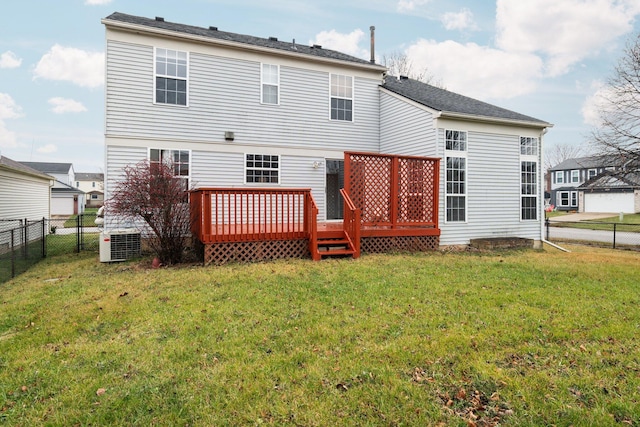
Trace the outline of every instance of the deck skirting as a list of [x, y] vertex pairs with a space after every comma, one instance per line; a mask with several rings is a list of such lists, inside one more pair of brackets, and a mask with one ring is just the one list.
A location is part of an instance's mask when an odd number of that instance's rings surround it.
[[[310, 259], [309, 243], [308, 239], [297, 239], [295, 240], [272, 240], [241, 242], [225, 242], [209, 244], [204, 244], [200, 247], [203, 252], [204, 265], [221, 265], [232, 262], [256, 262], [272, 260], [293, 258]], [[363, 253], [413, 252], [417, 252], [437, 250], [439, 246], [439, 236], [399, 236], [365, 237], [361, 239], [361, 248]]]

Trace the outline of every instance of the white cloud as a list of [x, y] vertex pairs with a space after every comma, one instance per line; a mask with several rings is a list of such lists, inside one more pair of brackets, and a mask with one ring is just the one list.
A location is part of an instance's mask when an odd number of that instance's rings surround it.
[[396, 7], [397, 11], [401, 13], [409, 13], [414, 11], [418, 7], [428, 4], [432, 0], [399, 0]]
[[535, 89], [537, 80], [541, 77], [543, 65], [542, 60], [537, 56], [525, 53], [510, 53], [478, 45], [474, 43], [461, 44], [454, 41], [439, 42], [421, 39], [406, 50], [407, 55], [417, 70], [425, 69], [437, 79], [441, 79], [448, 90], [481, 99], [496, 98], [510, 98], [530, 93]]
[[16, 54], [11, 51], [8, 51], [1, 54], [0, 57], [0, 68], [16, 68], [20, 66], [22, 62], [22, 59], [17, 57]]
[[85, 0], [85, 5], [106, 5], [112, 2], [112, 0]]
[[617, 38], [632, 31], [635, 17], [640, 14], [640, 3], [636, 0], [564, 0], [560, 2], [556, 0], [531, 0], [525, 1], [497, 0], [496, 26], [497, 30], [496, 41], [498, 47], [508, 52], [535, 53], [543, 55], [546, 59], [545, 70], [548, 76], [557, 76], [567, 73], [571, 66], [585, 58], [609, 47]]
[[42, 153], [46, 154], [53, 153], [57, 151], [57, 146], [53, 144], [47, 144], [46, 146], [40, 147], [36, 150], [38, 153]]
[[464, 8], [459, 12], [449, 12], [442, 15], [440, 19], [445, 29], [450, 30], [474, 30], [478, 28], [474, 21], [472, 12], [468, 8]]
[[16, 134], [8, 130], [5, 125], [4, 121], [0, 119], [0, 148], [14, 148], [18, 146]]
[[363, 40], [365, 34], [361, 29], [357, 29], [348, 34], [343, 34], [333, 30], [320, 32], [316, 35], [314, 40], [309, 42], [312, 44], [316, 44], [320, 45], [324, 48], [335, 50], [357, 57], [368, 59], [369, 53], [368, 49], [363, 49], [359, 47], [359, 43]]
[[15, 133], [6, 129], [5, 119], [13, 119], [21, 117], [23, 116], [21, 107], [17, 105], [10, 95], [2, 93], [0, 93], [0, 148], [13, 148], [17, 147], [17, 138]]
[[48, 100], [48, 102], [52, 107], [52, 111], [57, 114], [70, 113], [74, 113], [87, 111], [86, 107], [81, 103], [77, 101], [60, 97], [55, 97]]
[[22, 117], [22, 110], [20, 106], [18, 106], [10, 95], [4, 93], [0, 93], [0, 120], [7, 119], [12, 119]]
[[103, 85], [104, 81], [104, 65], [105, 55], [101, 52], [90, 52], [81, 50], [76, 48], [66, 47], [55, 44], [39, 61], [34, 71], [34, 79], [40, 78], [52, 80], [68, 81], [80, 86], [85, 87], [94, 88]]

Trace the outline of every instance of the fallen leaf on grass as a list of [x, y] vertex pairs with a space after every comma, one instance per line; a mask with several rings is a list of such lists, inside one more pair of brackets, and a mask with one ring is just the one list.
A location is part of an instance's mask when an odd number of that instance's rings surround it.
[[106, 389], [104, 388], [100, 388], [96, 391], [96, 395], [100, 396], [106, 393]]
[[123, 297], [128, 295], [128, 292], [124, 291], [126, 292], [121, 293], [119, 296], [119, 297]]

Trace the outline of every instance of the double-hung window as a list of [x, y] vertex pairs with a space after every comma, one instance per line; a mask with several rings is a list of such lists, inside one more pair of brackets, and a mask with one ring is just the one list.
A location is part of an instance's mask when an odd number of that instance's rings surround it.
[[261, 64], [261, 102], [264, 104], [268, 104], [279, 105], [279, 66], [270, 64]]
[[156, 48], [155, 53], [155, 103], [162, 104], [180, 105], [187, 106], [188, 80], [188, 53], [186, 52], [160, 48]]
[[445, 130], [445, 137], [446, 176], [445, 191], [446, 195], [445, 200], [446, 222], [466, 222], [466, 216], [467, 174], [467, 132], [463, 131]]
[[580, 171], [578, 170], [571, 170], [571, 183], [579, 183], [580, 175]]
[[564, 171], [556, 171], [555, 174], [555, 183], [558, 184], [563, 184], [564, 182]]
[[520, 137], [521, 194], [520, 198], [521, 212], [521, 220], [537, 220], [538, 216], [538, 138], [534, 137]]
[[167, 164], [173, 167], [174, 176], [182, 181], [182, 186], [185, 191], [189, 190], [190, 167], [190, 150], [153, 149], [153, 148], [149, 150], [149, 161], [152, 166], [155, 164]]
[[563, 207], [577, 207], [578, 202], [577, 201], [577, 191], [564, 191], [562, 192], [558, 192], [557, 201], [558, 206]]
[[279, 184], [279, 155], [250, 154], [246, 154], [245, 170], [246, 184], [257, 183], [266, 183]]
[[597, 174], [597, 169], [589, 169], [588, 172], [588, 179], [590, 179], [596, 176]]
[[334, 74], [330, 74], [330, 91], [331, 95], [330, 99], [331, 107], [331, 120], [349, 121], [353, 121], [353, 77], [349, 76]]

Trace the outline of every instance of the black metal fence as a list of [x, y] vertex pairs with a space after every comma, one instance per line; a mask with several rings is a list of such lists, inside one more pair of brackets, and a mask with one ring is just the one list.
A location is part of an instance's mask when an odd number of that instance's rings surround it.
[[0, 219], [0, 284], [26, 271], [33, 265], [45, 257], [87, 251], [99, 251], [99, 230], [95, 225], [96, 214], [91, 213], [65, 218], [53, 218], [34, 221], [23, 219]]
[[546, 239], [552, 241], [572, 241], [596, 244], [609, 247], [616, 249], [629, 249], [640, 250], [640, 224], [625, 224], [621, 223], [582, 221], [583, 222], [555, 221], [552, 219], [547, 219], [545, 223], [546, 227]]

